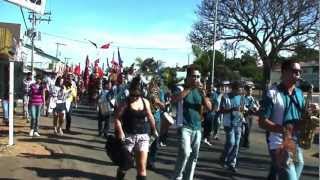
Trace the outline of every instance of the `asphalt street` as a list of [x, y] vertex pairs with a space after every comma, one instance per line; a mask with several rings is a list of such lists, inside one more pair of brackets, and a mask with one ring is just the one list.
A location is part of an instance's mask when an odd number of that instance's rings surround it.
[[[24, 137], [20, 139], [23, 142], [37, 142], [45, 146], [51, 153], [51, 155], [33, 155], [15, 158], [1, 158], [5, 162], [11, 162], [9, 172], [1, 173], [0, 178], [27, 179], [114, 179], [117, 167], [110, 160], [104, 151], [105, 139], [97, 136], [97, 115], [94, 108], [90, 108], [87, 106], [79, 106], [73, 113], [71, 129], [72, 133], [67, 133], [63, 136], [59, 136], [53, 135], [52, 126], [52, 118], [42, 118], [41, 125], [42, 137], [36, 138]], [[251, 136], [251, 145], [250, 149], [240, 149], [239, 156], [238, 173], [233, 173], [224, 169], [219, 163], [219, 158], [223, 148], [224, 137], [223, 130], [221, 130], [220, 140], [213, 141], [213, 146], [210, 147], [205, 144], [201, 145], [199, 158], [195, 172], [195, 180], [206, 180], [210, 179], [225, 180], [229, 179], [238, 180], [250, 179], [254, 180], [261, 179], [266, 179], [270, 162], [266, 147], [264, 132], [254, 123]], [[160, 148], [155, 170], [148, 170], [148, 179], [159, 180], [171, 179], [177, 155], [177, 140], [176, 129], [171, 128], [168, 140], [168, 146]], [[301, 179], [306, 180], [314, 180], [319, 179], [319, 159], [311, 156], [319, 149], [314, 145], [312, 149], [305, 152], [305, 165]], [[135, 179], [136, 173], [135, 169], [130, 169], [126, 175], [126, 179], [131, 180]], [[6, 165], [2, 164], [0, 168], [5, 168]], [[11, 161], [19, 161], [18, 164]]]

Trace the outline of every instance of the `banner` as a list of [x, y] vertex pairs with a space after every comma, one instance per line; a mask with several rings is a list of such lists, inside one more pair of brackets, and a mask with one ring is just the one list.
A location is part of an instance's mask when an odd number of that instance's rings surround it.
[[4, 0], [14, 4], [25, 8], [40, 14], [43, 15], [45, 10], [45, 8], [46, 0]]

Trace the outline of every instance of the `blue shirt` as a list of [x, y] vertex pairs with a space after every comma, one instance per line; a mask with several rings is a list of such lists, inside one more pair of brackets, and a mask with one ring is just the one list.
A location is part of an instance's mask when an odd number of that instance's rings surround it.
[[203, 98], [200, 94], [199, 90], [197, 89], [192, 89], [194, 90], [190, 90], [189, 94], [183, 99], [183, 114], [184, 120], [183, 125], [188, 128], [194, 130], [201, 130], [201, 119], [200, 110], [204, 99]]
[[[281, 125], [281, 126], [287, 123], [295, 123], [300, 120], [301, 116], [301, 112], [304, 107], [304, 99], [303, 92], [298, 88], [294, 89], [290, 96], [287, 91], [284, 90], [281, 85], [271, 87], [263, 98], [263, 102], [261, 107], [260, 114], [262, 118], [265, 118], [270, 120], [276, 124]], [[276, 149], [282, 144], [283, 138], [281, 133], [270, 132], [268, 137], [269, 149]], [[296, 134], [294, 134], [293, 137], [295, 140], [297, 139]]]
[[[239, 108], [240, 108], [241, 104], [241, 98], [243, 98], [239, 95], [233, 95], [232, 93], [228, 93], [223, 96], [221, 100], [220, 108], [224, 109]], [[234, 112], [223, 113], [223, 120], [224, 126], [230, 127], [231, 126], [241, 126], [243, 117], [239, 111], [232, 111]]]

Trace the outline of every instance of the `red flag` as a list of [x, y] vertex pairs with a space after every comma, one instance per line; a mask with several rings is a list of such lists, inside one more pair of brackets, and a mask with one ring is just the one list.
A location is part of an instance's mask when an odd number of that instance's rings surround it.
[[74, 74], [78, 75], [79, 77], [81, 75], [80, 62], [74, 69]]
[[94, 67], [97, 67], [100, 61], [99, 60], [99, 59], [100, 58], [96, 59], [94, 63]]
[[110, 47], [110, 43], [108, 43], [103, 45], [99, 48], [104, 49], [108, 49]]

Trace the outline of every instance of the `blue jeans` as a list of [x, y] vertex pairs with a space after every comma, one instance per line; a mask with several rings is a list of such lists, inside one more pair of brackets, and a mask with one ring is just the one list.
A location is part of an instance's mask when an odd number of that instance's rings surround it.
[[222, 157], [225, 165], [229, 166], [234, 167], [236, 166], [238, 153], [241, 135], [241, 128], [240, 126], [236, 126], [226, 127], [225, 125], [224, 129], [226, 137], [226, 141], [225, 143], [223, 155]]
[[270, 150], [270, 152], [272, 164], [273, 167], [276, 167], [277, 174], [281, 180], [297, 180], [300, 178], [303, 168], [304, 164], [303, 155], [303, 150], [297, 145], [296, 157], [294, 161], [293, 162], [292, 157], [288, 157], [288, 160], [292, 161], [289, 165], [280, 168], [277, 166], [276, 151], [277, 150]]
[[2, 101], [2, 105], [4, 116], [4, 121], [8, 122], [9, 118], [9, 101], [4, 99]]
[[192, 180], [194, 175], [194, 172], [196, 165], [198, 157], [201, 140], [201, 130], [194, 130], [184, 127], [182, 127], [179, 132], [180, 134], [181, 132], [179, 148], [178, 152], [178, 156], [176, 160], [175, 169], [173, 177], [174, 180]]
[[42, 105], [32, 105], [30, 106], [31, 108], [31, 121], [30, 128], [34, 130], [36, 132], [38, 132], [38, 125], [39, 127], [38, 123], [40, 118], [42, 107]]
[[215, 135], [213, 136], [218, 135], [221, 123], [221, 118], [222, 120], [221, 114], [216, 112], [214, 117], [213, 124], [213, 135]]

